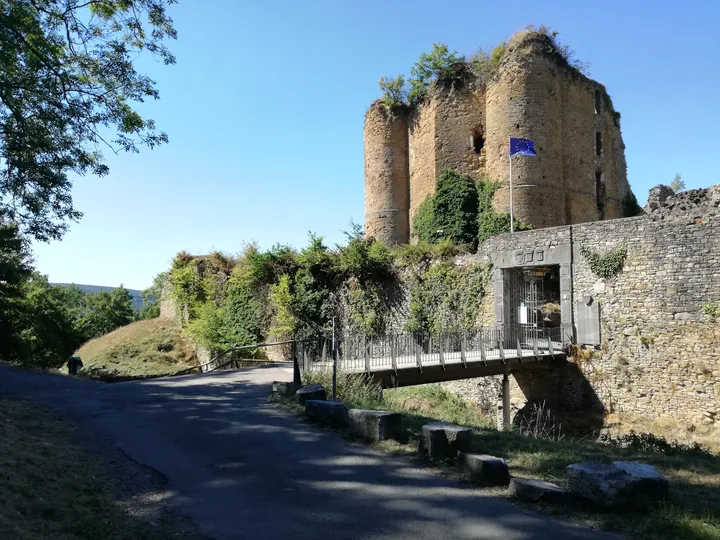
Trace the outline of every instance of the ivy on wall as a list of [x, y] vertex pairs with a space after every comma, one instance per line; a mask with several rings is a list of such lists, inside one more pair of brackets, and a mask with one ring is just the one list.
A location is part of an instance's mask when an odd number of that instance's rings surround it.
[[627, 255], [627, 249], [624, 244], [619, 246], [615, 249], [604, 254], [593, 251], [584, 246], [580, 248], [580, 254], [585, 259], [593, 273], [600, 278], [608, 279], [618, 274], [623, 268]]

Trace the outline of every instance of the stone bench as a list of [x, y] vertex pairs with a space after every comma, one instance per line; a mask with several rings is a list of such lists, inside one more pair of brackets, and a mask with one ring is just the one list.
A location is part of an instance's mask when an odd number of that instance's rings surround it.
[[479, 481], [487, 484], [507, 486], [510, 481], [509, 469], [507, 464], [503, 459], [488, 455], [466, 453], [460, 452], [460, 463], [463, 469], [469, 476], [472, 481]]
[[294, 382], [290, 382], [274, 381], [272, 384], [272, 393], [282, 396], [286, 397], [295, 395], [297, 388]]
[[326, 390], [322, 385], [318, 384], [310, 384], [297, 389], [296, 394], [301, 404], [309, 400], [326, 400]]
[[569, 491], [549, 482], [539, 480], [523, 478], [512, 478], [510, 482], [510, 493], [522, 501], [535, 502], [540, 501], [555, 504], [565, 504], [571, 500], [571, 495]]
[[376, 441], [381, 441], [391, 439], [398, 439], [401, 429], [401, 417], [399, 413], [383, 411], [355, 409], [351, 409], [348, 414], [349, 426], [351, 432], [364, 438]]
[[457, 457], [460, 452], [468, 452], [471, 450], [472, 438], [472, 429], [445, 422], [434, 422], [422, 425], [422, 433], [418, 445], [418, 453], [423, 456], [427, 455], [431, 459], [435, 460], [442, 459], [453, 459]]
[[657, 499], [664, 498], [668, 493], [668, 480], [652, 466], [635, 462], [623, 461], [616, 461], [610, 465], [593, 462], [583, 462], [570, 465], [566, 468], [568, 486], [570, 490], [584, 498], [606, 506], [621, 506], [635, 503], [640, 499]]
[[333, 427], [339, 428], [343, 428], [347, 426], [347, 422], [348, 410], [345, 404], [338, 402], [328, 401], [324, 400], [309, 400], [305, 401], [305, 409], [307, 417], [311, 420], [317, 422]]

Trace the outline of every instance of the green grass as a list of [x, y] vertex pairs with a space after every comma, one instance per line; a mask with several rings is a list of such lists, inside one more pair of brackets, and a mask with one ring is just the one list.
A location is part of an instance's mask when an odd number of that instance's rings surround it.
[[[635, 460], [655, 466], [670, 480], [670, 495], [666, 501], [613, 511], [604, 511], [585, 504], [571, 507], [533, 506], [544, 511], [587, 524], [618, 532], [637, 539], [720, 540], [720, 457], [695, 453], [667, 456], [657, 453], [637, 451], [567, 438], [557, 441], [525, 437], [516, 432], [505, 432], [494, 429], [490, 420], [477, 407], [438, 385], [428, 385], [380, 391], [377, 387], [365, 385], [363, 376], [340, 376], [338, 380], [338, 399], [351, 407], [393, 410], [401, 413], [404, 433], [401, 442], [389, 441], [376, 444], [378, 449], [396, 454], [414, 455], [422, 425], [430, 421], [445, 421], [474, 427], [473, 451], [500, 457], [506, 460], [513, 476], [541, 479], [564, 485], [566, 466], [581, 461], [596, 461], [608, 463], [614, 460]], [[328, 373], [311, 373], [308, 378], [330, 387]], [[302, 411], [292, 399], [284, 401], [297, 412]], [[500, 496], [508, 496], [506, 492], [500, 492]]]
[[69, 540], [131, 540], [139, 538], [157, 540], [168, 537], [168, 531], [134, 519], [122, 509], [126, 502], [120, 500], [107, 488], [111, 483], [101, 457], [86, 451], [74, 442], [75, 427], [56, 418], [48, 411], [21, 401], [0, 398], [0, 538], [18, 540], [56, 539]]
[[104, 336], [89, 341], [74, 354], [80, 356], [84, 365], [78, 375], [107, 381], [139, 379], [173, 374], [181, 370], [197, 365], [194, 349], [189, 341], [184, 339], [181, 328], [169, 320], [157, 318], [152, 320], [139, 321], [120, 328]]

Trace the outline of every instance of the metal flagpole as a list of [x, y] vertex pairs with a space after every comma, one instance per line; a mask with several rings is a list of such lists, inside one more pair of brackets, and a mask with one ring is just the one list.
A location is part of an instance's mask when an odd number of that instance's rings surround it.
[[[510, 190], [509, 194], [510, 200], [510, 232], [514, 234], [514, 223], [513, 200], [513, 194], [512, 171], [512, 154], [511, 152], [509, 158], [509, 172]], [[512, 147], [510, 150], [512, 152]]]

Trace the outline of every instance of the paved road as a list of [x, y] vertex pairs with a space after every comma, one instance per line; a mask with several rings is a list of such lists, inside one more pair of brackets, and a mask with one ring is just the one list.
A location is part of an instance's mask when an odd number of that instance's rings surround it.
[[272, 367], [109, 385], [0, 366], [0, 394], [21, 396], [64, 411], [67, 416], [119, 446], [129, 457], [166, 475], [173, 505], [191, 517], [205, 534], [216, 539], [402, 539], [425, 540], [473, 539], [609, 539], [615, 537], [564, 524], [526, 511], [504, 501], [483, 496], [481, 491], [435, 476], [404, 461], [380, 455], [359, 444], [349, 444], [336, 435], [297, 420], [284, 411], [266, 403], [270, 380], [291, 380], [290, 370]]

